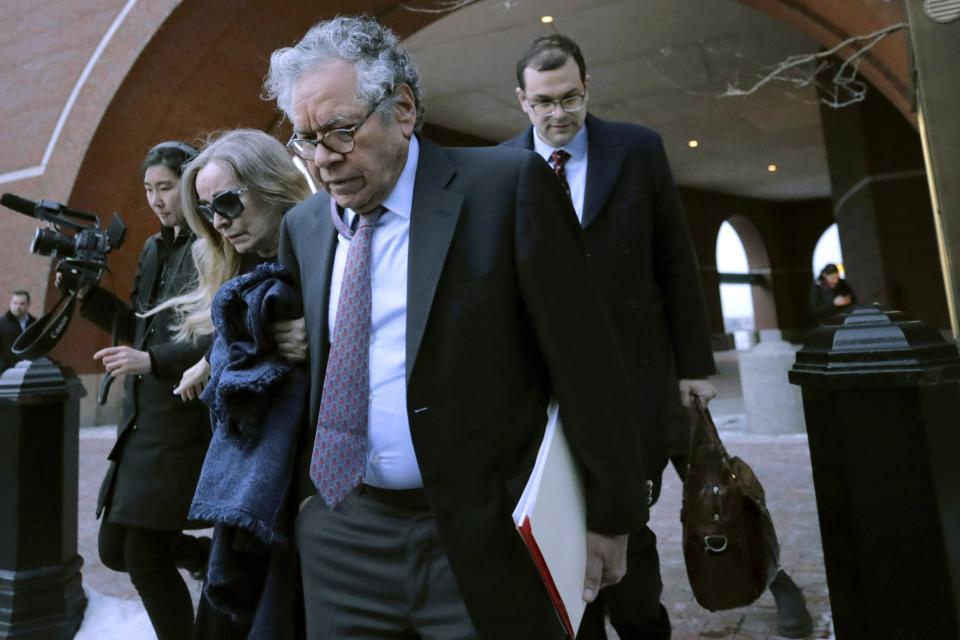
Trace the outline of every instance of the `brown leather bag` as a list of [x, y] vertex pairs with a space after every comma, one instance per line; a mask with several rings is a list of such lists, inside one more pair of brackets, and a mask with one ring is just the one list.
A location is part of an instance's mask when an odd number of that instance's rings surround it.
[[710, 415], [697, 398], [691, 410], [693, 425], [690, 459], [684, 487], [681, 520], [683, 527], [683, 552], [690, 584], [698, 604], [711, 611], [730, 609], [750, 605], [766, 590], [778, 571], [779, 547], [771, 518], [765, 504], [764, 489], [750, 467], [739, 458], [728, 456]]

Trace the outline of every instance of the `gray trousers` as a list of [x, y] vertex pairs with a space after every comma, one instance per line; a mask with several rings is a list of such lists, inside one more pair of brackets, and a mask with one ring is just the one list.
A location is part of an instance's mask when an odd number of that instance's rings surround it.
[[429, 511], [413, 510], [381, 502], [368, 495], [350, 495], [334, 509], [330, 509], [317, 497], [310, 499], [296, 519], [296, 538], [302, 567], [307, 633], [311, 640], [393, 639], [414, 640], [469, 640], [477, 637], [440, 541], [435, 520]]

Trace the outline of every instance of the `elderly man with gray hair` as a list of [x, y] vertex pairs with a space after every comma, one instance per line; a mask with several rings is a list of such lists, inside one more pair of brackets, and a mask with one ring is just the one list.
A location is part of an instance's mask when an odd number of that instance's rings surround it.
[[295, 125], [289, 147], [302, 158], [324, 190], [287, 213], [281, 230], [280, 261], [298, 277], [303, 299], [312, 388], [297, 491], [302, 502], [295, 533], [302, 563], [308, 634], [312, 638], [560, 638], [564, 634], [536, 568], [515, 529], [511, 513], [528, 476], [545, 429], [547, 401], [553, 394], [560, 403], [564, 431], [583, 473], [587, 500], [588, 562], [583, 598], [591, 601], [601, 586], [619, 580], [625, 569], [626, 534], [646, 522], [646, 496], [635, 430], [629, 429], [628, 390], [609, 319], [587, 272], [574, 211], [548, 166], [533, 152], [506, 148], [445, 149], [418, 137], [424, 116], [418, 70], [394, 33], [369, 19], [342, 17], [315, 25], [297, 45], [274, 52], [265, 89]]

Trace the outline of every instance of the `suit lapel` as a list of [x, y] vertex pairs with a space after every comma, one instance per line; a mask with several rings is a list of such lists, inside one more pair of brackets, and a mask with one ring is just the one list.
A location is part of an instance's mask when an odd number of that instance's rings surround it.
[[150, 244], [150, 253], [143, 262], [143, 267], [139, 278], [135, 311], [142, 313], [150, 308], [150, 300], [153, 290], [156, 286], [160, 267], [158, 241]]
[[[588, 160], [583, 214], [581, 226], [585, 228], [597, 217], [604, 206], [616, 181], [625, 156], [625, 149], [616, 136], [609, 132], [606, 123], [588, 114], [586, 121], [588, 136]], [[533, 139], [533, 126], [503, 144], [505, 145], [535, 150]]]
[[[310, 349], [320, 349], [317, 353], [325, 353], [325, 347], [330, 342], [328, 313], [329, 309], [330, 284], [337, 241], [337, 232], [330, 218], [330, 207], [334, 205], [333, 199], [323, 193], [323, 197], [318, 199], [315, 215], [308, 218], [306, 228], [302, 229], [303, 238], [316, 239], [315, 251], [306, 251], [310, 259], [306, 261], [307, 269], [317, 277], [310, 277], [309, 290], [304, 292], [304, 300], [322, 300], [322, 310], [319, 316], [321, 321], [317, 344], [311, 344]], [[302, 233], [298, 228], [297, 233]]]
[[408, 257], [408, 277], [406, 341], [406, 376], [409, 381], [423, 338], [432, 303], [459, 217], [463, 199], [462, 195], [444, 189], [455, 174], [455, 170], [442, 148], [420, 138], [420, 155], [416, 174], [410, 225]]
[[608, 134], [606, 123], [588, 114], [586, 121], [588, 136], [588, 159], [582, 227], [586, 228], [597, 216], [604, 206], [616, 181], [625, 156], [625, 149], [617, 138]]

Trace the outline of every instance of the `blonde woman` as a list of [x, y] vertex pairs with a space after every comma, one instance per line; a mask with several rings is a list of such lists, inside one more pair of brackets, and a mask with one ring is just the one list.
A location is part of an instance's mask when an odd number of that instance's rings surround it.
[[[281, 219], [287, 210], [310, 195], [311, 191], [304, 175], [294, 164], [284, 146], [268, 134], [253, 129], [237, 129], [214, 138], [186, 168], [181, 181], [181, 196], [185, 220], [198, 238], [192, 248], [198, 275], [197, 288], [163, 305], [176, 308], [175, 338], [183, 340], [194, 340], [214, 333], [210, 310], [214, 295], [225, 282], [263, 262], [276, 259]], [[304, 345], [302, 322], [278, 322], [276, 336], [281, 354], [291, 361], [301, 362], [306, 359], [301, 347], [287, 348], [288, 344]], [[203, 358], [185, 372], [174, 392], [186, 400], [197, 399], [209, 375], [209, 361]]]

